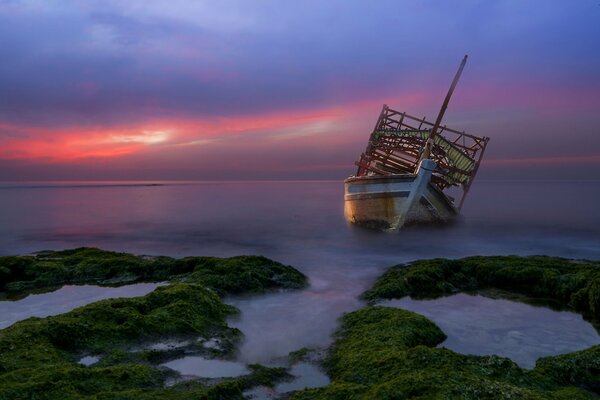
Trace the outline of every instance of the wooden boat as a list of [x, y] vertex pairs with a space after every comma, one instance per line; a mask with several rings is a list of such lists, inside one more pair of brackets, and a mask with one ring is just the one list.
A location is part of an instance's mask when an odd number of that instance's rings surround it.
[[[435, 123], [394, 110], [384, 105], [366, 148], [356, 163], [358, 167], [356, 175], [345, 179], [345, 216], [348, 222], [370, 228], [394, 231], [406, 225], [429, 223], [450, 223], [458, 215], [477, 172], [489, 138], [471, 135], [440, 125], [446, 109], [467, 60], [465, 56], [454, 78]], [[454, 188], [458, 189], [460, 197], [457, 202], [447, 192]]]

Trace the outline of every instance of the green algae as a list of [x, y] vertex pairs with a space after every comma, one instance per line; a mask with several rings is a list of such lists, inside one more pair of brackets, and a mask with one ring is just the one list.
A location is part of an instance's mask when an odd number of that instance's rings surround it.
[[237, 256], [229, 258], [203, 257], [188, 257], [176, 261], [186, 267], [183, 268], [192, 271], [174, 278], [189, 282], [200, 283], [216, 290], [221, 294], [263, 293], [269, 291], [284, 289], [301, 289], [307, 285], [307, 280], [305, 276], [293, 268], [260, 256]]
[[[572, 353], [539, 359], [534, 370], [523, 370], [509, 359], [496, 356], [475, 356], [459, 354], [444, 348], [435, 347], [446, 338], [438, 327], [424, 317], [405, 310], [375, 306], [370, 306], [344, 316], [325, 364], [333, 382], [327, 387], [302, 391], [294, 394], [292, 399], [518, 399], [584, 399], [597, 398], [600, 393], [600, 345]], [[410, 296], [414, 298], [433, 298], [463, 291], [490, 290], [497, 295], [506, 296], [514, 293], [580, 312], [588, 319], [600, 322], [600, 263], [593, 261], [578, 261], [549, 257], [507, 257], [470, 257], [458, 260], [437, 259], [417, 261], [409, 265], [400, 265], [390, 268], [361, 297], [373, 304], [380, 300]]]
[[600, 263], [593, 261], [577, 261], [560, 258], [539, 256], [531, 257], [504, 256], [490, 257], [477, 256], [457, 260], [439, 259], [417, 261], [409, 265], [399, 265], [391, 268], [380, 277], [371, 289], [363, 293], [363, 298], [372, 303], [382, 299], [401, 298], [407, 296], [415, 298], [437, 297], [463, 291], [492, 288], [523, 294], [533, 298], [550, 300], [581, 313], [587, 318], [600, 321]]
[[136, 282], [176, 280], [202, 284], [211, 288], [222, 294], [261, 293], [274, 290], [287, 289], [298, 289], [307, 286], [307, 279], [303, 274], [293, 268], [261, 256], [240, 256], [227, 258], [207, 257], [189, 257], [178, 259], [167, 257], [146, 257], [91, 248], [79, 248], [60, 251], [43, 251], [31, 256], [8, 256], [0, 257], [0, 291], [13, 294], [39, 289], [54, 289], [65, 284], [90, 284], [111, 285]]
[[114, 365], [105, 361], [97, 367], [88, 368], [75, 363], [81, 353], [99, 354], [110, 353], [142, 342], [174, 337], [218, 337], [227, 338], [234, 344], [242, 334], [237, 330], [227, 326], [226, 317], [237, 312], [235, 308], [222, 303], [215, 292], [198, 284], [178, 283], [158, 288], [146, 296], [136, 298], [103, 300], [74, 310], [65, 314], [44, 318], [29, 318], [0, 331], [0, 398], [18, 398], [17, 393], [23, 398], [45, 397], [48, 393], [62, 393], [66, 397], [78, 395], [84, 396], [99, 391], [116, 391], [142, 387], [160, 387], [169, 374], [152, 366], [149, 362], [143, 364], [114, 359]]
[[[227, 326], [226, 317], [237, 312], [236, 308], [224, 304], [214, 291], [197, 284], [177, 283], [157, 288], [154, 292], [139, 298], [105, 300], [82, 307], [65, 314], [44, 318], [29, 318], [0, 331], [0, 399], [163, 399], [196, 399], [243, 398], [242, 391], [255, 385], [272, 385], [277, 380], [289, 377], [284, 369], [250, 365], [251, 374], [242, 377], [222, 380], [216, 384], [208, 386], [200, 382], [183, 382], [168, 388], [164, 387], [166, 380], [177, 376], [176, 372], [155, 366], [167, 360], [164, 353], [156, 351], [128, 352], [128, 348], [144, 342], [172, 338], [219, 337], [222, 343], [231, 342], [230, 353], [241, 334], [238, 330]], [[99, 362], [89, 367], [77, 364], [77, 359], [83, 354], [107, 354]], [[166, 352], [174, 359], [182, 354]]]
[[107, 399], [146, 399], [151, 400], [158, 399], [191, 400], [244, 399], [243, 391], [252, 387], [260, 385], [272, 386], [277, 382], [289, 376], [284, 368], [270, 368], [258, 365], [249, 365], [250, 374], [237, 378], [225, 379], [213, 385], [207, 385], [199, 381], [185, 381], [170, 387], [163, 387], [162, 382], [166, 373], [147, 366], [130, 364], [106, 368], [66, 367], [52, 371], [48, 374], [38, 374], [30, 376], [18, 382], [2, 383], [0, 390], [0, 400], [49, 399], [56, 400], [71, 399], [84, 400]]
[[600, 394], [600, 344], [584, 350], [556, 356], [542, 358], [537, 361], [535, 370], [544, 376], [552, 377], [552, 379], [566, 385], [574, 385], [579, 386], [594, 392]]
[[[160, 287], [144, 297], [108, 299], [81, 307], [64, 314], [45, 318], [28, 318], [0, 331], [0, 399], [243, 399], [242, 391], [257, 385], [273, 385], [276, 381], [290, 377], [284, 369], [250, 365], [250, 374], [236, 378], [188, 381], [165, 387], [169, 380], [178, 379], [179, 374], [158, 364], [190, 354], [200, 354], [211, 357], [226, 357], [232, 355], [242, 335], [240, 331], [227, 325], [226, 318], [238, 312], [236, 308], [223, 303], [221, 297], [228, 294], [259, 293], [274, 290], [302, 288], [306, 285], [306, 277], [299, 271], [263, 257], [245, 256], [227, 258], [195, 257], [176, 259], [165, 257], [142, 257], [90, 248], [81, 248], [56, 252], [41, 252], [34, 256], [0, 257], [0, 289], [12, 293], [33, 288], [52, 288], [65, 284], [110, 284], [138, 281], [171, 280], [171, 285]], [[162, 350], [150, 349], [145, 345], [175, 339], [189, 344], [181, 348]], [[100, 361], [88, 367], [77, 362], [82, 355], [100, 355]], [[201, 347], [203, 338], [219, 339], [219, 349]]]
[[419, 315], [402, 309], [370, 306], [344, 316], [325, 364], [332, 383], [324, 388], [310, 389], [298, 392], [290, 397], [295, 400], [320, 399], [517, 399], [587, 399], [596, 398], [593, 394], [557, 379], [540, 369], [525, 371], [508, 359], [496, 356], [472, 356], [459, 354], [444, 348], [434, 347], [445, 339], [445, 335], [434, 323]]

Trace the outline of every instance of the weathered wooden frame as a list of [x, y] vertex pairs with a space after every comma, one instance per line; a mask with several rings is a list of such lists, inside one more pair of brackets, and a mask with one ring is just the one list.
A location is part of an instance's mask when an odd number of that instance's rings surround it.
[[[365, 152], [361, 154], [360, 159], [355, 163], [358, 167], [356, 176], [377, 175], [411, 174], [415, 172], [428, 140], [435, 125], [425, 119], [412, 116], [406, 113], [394, 110], [384, 105], [371, 136]], [[441, 191], [456, 185], [462, 189], [462, 195], [458, 203], [458, 209], [462, 207], [467, 194], [476, 175], [489, 138], [471, 135], [444, 126], [438, 126], [436, 135], [473, 162], [472, 167], [467, 170], [455, 167], [448, 158], [445, 150], [439, 145], [433, 144], [430, 157], [436, 161], [437, 166], [431, 180]]]

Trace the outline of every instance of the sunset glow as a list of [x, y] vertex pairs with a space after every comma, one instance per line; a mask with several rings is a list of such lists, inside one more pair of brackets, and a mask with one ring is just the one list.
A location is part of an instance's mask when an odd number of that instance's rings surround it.
[[[538, 1], [524, 3], [512, 1], [472, 7], [466, 2], [457, 7], [423, 2], [408, 2], [405, 6], [374, 19], [372, 7], [360, 1], [350, 8], [341, 3], [279, 6], [255, 5], [233, 1], [219, 7], [202, 2], [176, 2], [168, 7], [161, 2], [61, 2], [12, 1], [0, 3], [0, 34], [12, 40], [0, 42], [3, 58], [0, 79], [0, 179], [63, 179], [62, 168], [93, 167], [94, 172], [71, 173], [81, 179], [102, 179], [116, 174], [120, 164], [145, 165], [146, 179], [210, 179], [215, 161], [226, 155], [236, 161], [222, 168], [222, 178], [282, 178], [288, 170], [295, 179], [298, 171], [308, 171], [305, 178], [341, 178], [353, 172], [353, 162], [363, 148], [382, 105], [434, 119], [454, 69], [465, 52], [471, 57], [444, 122], [458, 129], [492, 138], [483, 175], [500, 177], [525, 160], [543, 160], [545, 166], [586, 164], [600, 171], [600, 119], [600, 52], [600, 11], [592, 1], [580, 2], [577, 7]], [[433, 28], [417, 39], [410, 34], [425, 14]], [[105, 164], [94, 164], [98, 159], [112, 159], [110, 174]], [[303, 29], [308, 20], [315, 29]]]

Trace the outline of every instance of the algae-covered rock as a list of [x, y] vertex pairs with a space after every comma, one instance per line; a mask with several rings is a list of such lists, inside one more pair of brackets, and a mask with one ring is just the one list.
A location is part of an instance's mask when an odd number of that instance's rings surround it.
[[189, 257], [178, 259], [167, 257], [146, 257], [91, 248], [79, 248], [61, 251], [44, 251], [32, 256], [10, 256], [0, 257], [0, 291], [15, 293], [33, 289], [54, 288], [64, 284], [84, 284], [88, 283], [110, 285], [144, 281], [179, 280], [200, 283], [217, 291], [222, 294], [258, 293], [281, 289], [297, 289], [306, 286], [308, 280], [302, 273], [293, 268], [261, 256], [240, 256], [228, 258], [206, 257]]
[[[534, 371], [523, 370], [509, 359], [496, 356], [471, 356], [436, 347], [444, 338], [435, 332], [437, 327], [423, 317], [402, 310], [377, 307], [367, 307], [344, 317], [327, 361], [333, 384], [325, 388], [296, 393], [293, 399], [336, 399], [340, 398], [377, 399], [574, 399], [595, 398], [600, 391], [600, 346], [564, 355], [539, 359]], [[470, 257], [458, 260], [437, 259], [417, 261], [409, 265], [398, 265], [386, 271], [362, 297], [373, 304], [379, 300], [405, 297], [428, 298], [481, 289], [498, 289], [540, 299], [549, 300], [561, 307], [570, 308], [582, 313], [588, 318], [600, 321], [600, 263], [592, 261], [578, 261], [549, 257], [507, 257]]]
[[189, 257], [176, 261], [184, 265], [183, 269], [191, 271], [179, 277], [185, 281], [200, 283], [216, 290], [221, 294], [261, 293], [267, 291], [281, 289], [299, 289], [306, 286], [307, 280], [303, 274], [293, 268], [260, 256], [238, 256], [229, 258], [203, 257]]
[[600, 345], [597, 345], [584, 350], [556, 356], [542, 358], [537, 361], [534, 371], [542, 376], [550, 377], [554, 380], [563, 384], [580, 386], [600, 394]]
[[[82, 307], [61, 315], [44, 318], [29, 318], [0, 331], [0, 399], [222, 399], [243, 399], [242, 391], [255, 385], [272, 385], [274, 381], [287, 376], [286, 369], [249, 366], [251, 374], [238, 378], [222, 379], [209, 387], [199, 382], [182, 382], [168, 388], [164, 387], [166, 380], [178, 374], [165, 368], [159, 368], [159, 364], [195, 351], [202, 351], [210, 357], [231, 354], [242, 333], [226, 325], [226, 318], [238, 310], [223, 303], [220, 296], [228, 294], [257, 293], [273, 290], [302, 288], [307, 284], [306, 276], [293, 268], [259, 256], [244, 256], [227, 258], [205, 257], [190, 257], [179, 259], [164, 257], [144, 257], [89, 248], [81, 248], [55, 252], [47, 251], [32, 256], [0, 257], [0, 291], [16, 292], [34, 289], [51, 289], [64, 284], [110, 284], [140, 281], [170, 281], [175, 283], [158, 288], [144, 297], [105, 300]], [[174, 340], [190, 345], [166, 350], [155, 350], [143, 344]], [[76, 363], [84, 354], [99, 355], [100, 360], [89, 367]], [[218, 339], [219, 349], [205, 349], [202, 345], [203, 338]]]
[[212, 385], [206, 385], [199, 381], [185, 381], [170, 387], [163, 387], [162, 383], [167, 372], [143, 365], [127, 364], [106, 368], [89, 368], [78, 366], [71, 366], [40, 371], [21, 371], [20, 374], [30, 374], [18, 381], [0, 381], [0, 400], [28, 400], [32, 399], [67, 400], [73, 399], [82, 400], [111, 400], [115, 399], [148, 400], [229, 400], [244, 399], [243, 390], [258, 385], [271, 385], [288, 376], [284, 368], [270, 368], [257, 365], [249, 366], [251, 373], [238, 378], [225, 379]]
[[[34, 289], [53, 289], [64, 284], [112, 284], [139, 281], [172, 281], [171, 285], [160, 287], [144, 297], [108, 299], [91, 304], [61, 315], [44, 318], [29, 318], [0, 331], [0, 400], [11, 399], [242, 399], [244, 390], [256, 385], [272, 385], [277, 380], [288, 376], [285, 369], [250, 365], [250, 374], [237, 378], [220, 379], [208, 386], [200, 381], [181, 382], [165, 388], [166, 381], [179, 375], [157, 364], [198, 351], [209, 357], [231, 355], [242, 333], [226, 324], [226, 318], [239, 311], [223, 303], [220, 296], [229, 294], [258, 293], [274, 290], [302, 288], [307, 284], [306, 276], [293, 268], [259, 256], [243, 256], [227, 258], [205, 257], [189, 257], [181, 259], [166, 257], [144, 257], [89, 248], [41, 252], [33, 256], [0, 257], [0, 292], [16, 292]], [[77, 362], [82, 355], [95, 355], [99, 360], [89, 367]], [[166, 341], [182, 343], [180, 347], [155, 350], [152, 345]], [[201, 346], [206, 337], [219, 342], [218, 349]]]
[[26, 367], [34, 367], [71, 361], [73, 354], [84, 351], [94, 353], [107, 352], [119, 347], [142, 341], [179, 336], [208, 336], [218, 334], [224, 336], [239, 336], [239, 331], [228, 327], [225, 321], [227, 316], [238, 311], [234, 308], [222, 303], [219, 297], [213, 292], [200, 285], [179, 283], [158, 288], [144, 297], [109, 299], [78, 308], [65, 314], [44, 318], [29, 318], [0, 331], [0, 373]]
[[402, 309], [382, 307], [368, 307], [344, 316], [326, 364], [332, 383], [327, 387], [301, 391], [291, 395], [292, 399], [471, 399], [586, 399], [596, 398], [592, 394], [579, 388], [567, 386], [549, 377], [523, 370], [509, 359], [496, 356], [471, 356], [459, 354], [447, 349], [435, 347], [446, 338], [436, 325], [422, 316]]
[[[162, 287], [143, 297], [105, 300], [79, 308], [65, 314], [44, 318], [29, 318], [0, 331], [0, 399], [159, 398], [213, 398], [224, 393], [233, 398], [242, 398], [242, 390], [254, 384], [264, 384], [286, 372], [252, 365], [250, 376], [233, 379], [211, 388], [192, 384], [163, 389], [165, 379], [175, 372], [156, 367], [151, 358], [132, 353], [127, 349], [144, 342], [176, 337], [184, 338], [219, 337], [221, 341], [234, 343], [241, 335], [238, 330], [227, 326], [226, 317], [236, 312], [235, 308], [224, 304], [215, 292], [201, 285], [186, 283], [178, 283]], [[90, 367], [79, 365], [77, 360], [81, 354], [107, 354], [107, 358]]]
[[463, 291], [490, 288], [495, 288], [523, 294], [536, 298], [549, 299], [580, 312], [589, 318], [600, 320], [600, 264], [595, 261], [570, 260], [561, 258], [540, 256], [530, 257], [506, 256], [487, 257], [480, 256], [464, 258], [457, 260], [437, 259], [417, 261], [409, 265], [399, 265], [391, 268], [382, 275], [372, 287], [363, 294], [363, 298], [372, 302], [382, 299], [401, 298], [409, 295], [414, 298], [437, 297]]

